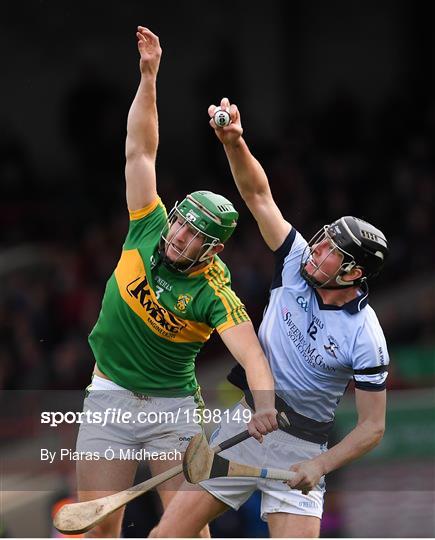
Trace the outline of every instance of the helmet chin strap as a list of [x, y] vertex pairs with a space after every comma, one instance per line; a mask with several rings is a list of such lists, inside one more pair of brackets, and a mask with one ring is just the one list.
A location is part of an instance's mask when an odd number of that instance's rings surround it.
[[340, 279], [340, 276], [337, 276], [336, 281], [337, 285], [326, 285], [319, 282], [313, 278], [310, 280], [313, 287], [317, 289], [328, 290], [338, 290], [347, 289], [356, 286], [360, 285], [365, 278], [361, 278], [360, 280], [356, 280], [349, 282]]
[[317, 287], [316, 288], [324, 290], [340, 290], [349, 288], [353, 287], [357, 285], [358, 284], [353, 281], [351, 282], [347, 282], [342, 280], [338, 281], [339, 276], [338, 275], [336, 279], [337, 285], [323, 285], [321, 284]]
[[348, 288], [352, 287], [356, 285], [356, 280], [348, 281], [343, 280], [342, 277], [351, 272], [355, 266], [355, 261], [351, 261], [345, 265], [342, 265], [342, 266], [335, 278], [335, 281], [338, 285], [337, 289], [338, 288]]
[[365, 277], [361, 277], [355, 280], [350, 281], [346, 281], [342, 279], [342, 275], [343, 276], [350, 272], [353, 269], [348, 270], [343, 270], [336, 276], [334, 281], [338, 284], [336, 286], [330, 285], [323, 286], [321, 283], [318, 288], [329, 290], [334, 290], [345, 289], [361, 285], [366, 279]]
[[203, 254], [199, 256], [198, 261], [198, 262], [202, 262], [201, 263], [206, 261], [212, 257], [212, 254], [210, 253], [215, 246], [219, 244], [219, 240], [218, 239], [214, 239], [210, 242], [206, 243], [204, 243], [201, 249], [206, 248]]

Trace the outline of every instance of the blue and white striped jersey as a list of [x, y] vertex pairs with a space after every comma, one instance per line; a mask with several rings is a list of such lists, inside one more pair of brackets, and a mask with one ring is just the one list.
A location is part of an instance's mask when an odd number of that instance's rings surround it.
[[308, 242], [293, 228], [282, 246], [275, 252], [276, 266], [269, 300], [259, 332], [259, 338], [270, 365], [275, 380], [276, 392], [295, 412], [319, 422], [329, 422], [333, 420], [336, 408], [353, 376], [356, 388], [377, 392], [385, 388], [387, 373], [382, 367], [390, 363], [384, 334], [373, 309], [368, 304], [368, 288], [364, 287], [359, 297], [340, 307], [325, 305], [317, 291], [307, 284], [300, 274], [301, 255]]

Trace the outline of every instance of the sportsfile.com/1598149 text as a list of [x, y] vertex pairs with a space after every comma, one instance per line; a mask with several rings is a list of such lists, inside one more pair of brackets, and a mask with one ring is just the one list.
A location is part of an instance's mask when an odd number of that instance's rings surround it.
[[108, 408], [103, 411], [69, 411], [65, 412], [57, 411], [45, 411], [41, 413], [41, 424], [46, 424], [53, 428], [63, 424], [81, 424], [85, 423], [96, 424], [103, 426], [110, 424], [128, 423], [153, 424], [177, 424], [178, 422], [189, 423], [217, 423], [233, 421], [243, 423], [247, 423], [251, 420], [253, 412], [249, 409], [244, 409], [242, 412], [238, 409], [234, 410], [208, 409], [183, 409], [179, 408], [176, 412], [172, 411], [141, 411], [134, 413], [130, 411], [124, 411], [119, 408]]

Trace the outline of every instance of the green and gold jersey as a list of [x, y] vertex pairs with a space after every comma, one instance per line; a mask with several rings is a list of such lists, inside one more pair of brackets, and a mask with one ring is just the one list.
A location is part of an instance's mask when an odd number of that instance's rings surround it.
[[167, 220], [166, 211], [161, 201], [157, 200], [141, 210], [130, 212], [130, 226], [118, 265], [107, 283], [98, 320], [89, 337], [89, 341], [100, 370], [114, 382], [132, 391], [155, 396], [177, 396], [193, 395], [199, 387], [196, 380], [194, 362], [199, 351], [215, 329], [220, 332], [250, 319], [243, 305], [231, 289], [230, 274], [225, 264], [216, 255], [208, 265], [193, 273], [185, 274], [170, 269], [160, 262], [158, 248], [161, 232]]

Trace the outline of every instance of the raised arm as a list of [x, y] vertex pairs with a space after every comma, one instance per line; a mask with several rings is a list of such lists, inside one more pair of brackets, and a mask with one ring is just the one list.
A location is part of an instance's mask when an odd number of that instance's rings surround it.
[[240, 115], [236, 105], [230, 104], [227, 98], [222, 98], [220, 107], [230, 112], [231, 122], [227, 127], [217, 127], [213, 119], [216, 107], [212, 104], [208, 110], [210, 118], [210, 124], [224, 147], [236, 185], [241, 195], [257, 222], [264, 240], [273, 251], [281, 246], [291, 229], [291, 225], [283, 217], [273, 198], [265, 171], [251, 153], [245, 141], [242, 136], [243, 132]]
[[161, 50], [158, 37], [146, 28], [139, 26], [136, 34], [138, 41], [138, 48], [140, 55], [140, 64], [141, 80], [135, 97], [129, 110], [127, 125], [126, 152], [126, 190], [127, 204], [130, 211], [142, 209], [157, 198], [155, 163], [158, 145], [158, 121], [156, 99], [156, 81], [161, 55]]

